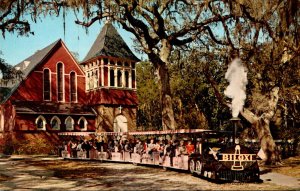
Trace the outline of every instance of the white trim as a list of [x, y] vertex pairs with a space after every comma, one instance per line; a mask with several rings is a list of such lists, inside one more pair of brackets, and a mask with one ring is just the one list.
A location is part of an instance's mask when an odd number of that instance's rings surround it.
[[[37, 131], [38, 130], [44, 130], [45, 132], [46, 128], [46, 125], [47, 123], [45, 118], [41, 115], [37, 117], [35, 121]], [[43, 128], [39, 128], [38, 129], [37, 124], [40, 119], [42, 120], [43, 124]]]
[[80, 128], [81, 131], [87, 131], [87, 125], [88, 123], [85, 117], [81, 116], [78, 121], [79, 128], [80, 126], [80, 121], [83, 120], [84, 122], [84, 128], [82, 129]]
[[[69, 75], [70, 76], [69, 79], [69, 91], [70, 97], [69, 95], [70, 104], [72, 102], [73, 103], [77, 103], [78, 102], [78, 98], [77, 85], [77, 73], [76, 72], [72, 70]], [[76, 96], [75, 101], [72, 101], [71, 99], [72, 95], [71, 86], [72, 88], [71, 79], [71, 73], [74, 72], [75, 76], [75, 90]]]
[[[60, 61], [56, 63], [56, 74], [57, 72], [56, 79], [56, 85], [57, 93], [56, 91], [57, 97], [57, 101], [60, 102], [65, 102], [65, 77], [64, 73], [65, 75], [65, 70], [64, 63]], [[59, 99], [58, 95], [59, 91], [58, 90], [58, 75], [59, 75], [57, 71], [58, 71], [58, 64], [61, 63], [62, 65], [62, 75], [63, 73], [62, 78], [63, 78], [62, 81], [62, 85], [63, 89], [62, 87], [63, 93], [63, 100], [59, 100], [58, 97]]]
[[[51, 129], [54, 130], [60, 130], [61, 121], [57, 116], [53, 116], [50, 122]], [[52, 125], [53, 120], [57, 120], [58, 124], [58, 127], [57, 128], [53, 128]]]
[[101, 58], [101, 65], [100, 63], [101, 71], [101, 85], [103, 88], [104, 84], [104, 60], [105, 59]]
[[[71, 131], [74, 130], [74, 123], [75, 125], [74, 119], [70, 116], [69, 116], [65, 119], [65, 123], [66, 129], [67, 131]], [[72, 124], [72, 128], [68, 128], [67, 126], [67, 122], [70, 118]]]
[[[51, 74], [52, 74], [50, 69], [48, 68], [44, 68], [43, 71], [43, 101], [52, 101], [52, 94], [51, 83], [52, 77], [51, 79]], [[44, 95], [44, 89], [45, 91], [44, 84], [44, 76], [45, 70], [49, 70], [49, 76], [50, 90], [49, 89], [50, 93], [49, 91], [50, 95], [50, 99], [49, 100], [45, 100]]]

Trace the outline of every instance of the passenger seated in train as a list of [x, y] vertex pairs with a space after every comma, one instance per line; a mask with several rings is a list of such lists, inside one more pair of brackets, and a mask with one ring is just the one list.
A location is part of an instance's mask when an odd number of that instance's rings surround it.
[[130, 143], [128, 143], [130, 142], [126, 140], [125, 143], [124, 150], [125, 152], [129, 152], [131, 158], [131, 154], [133, 153], [133, 148], [132, 148]]
[[152, 139], [151, 138], [150, 143], [147, 144], [147, 154], [151, 155], [151, 160], [153, 160], [153, 152], [157, 151], [156, 150], [154, 142], [154, 139]]
[[181, 139], [180, 144], [178, 147], [178, 156], [184, 155], [188, 154], [187, 151], [185, 144], [184, 146], [184, 141], [182, 140]]
[[201, 153], [202, 147], [202, 139], [197, 139], [196, 145], [195, 148], [195, 153]]
[[89, 141], [90, 147], [90, 152], [89, 150], [90, 154], [90, 158], [92, 159], [96, 159], [97, 157], [97, 148], [95, 142], [95, 140], [91, 140]]
[[192, 145], [192, 141], [189, 140], [187, 145], [186, 146], [186, 150], [188, 155], [192, 154], [193, 153], [194, 153], [195, 148], [193, 144]]
[[173, 166], [173, 162], [172, 158], [175, 156], [175, 152], [176, 146], [175, 146], [176, 144], [171, 140], [169, 140], [167, 145], [165, 146], [163, 159], [162, 160], [163, 163], [167, 155], [168, 156], [170, 157], [170, 162], [171, 166]]
[[89, 158], [90, 154], [89, 156], [89, 152], [91, 148], [91, 147], [88, 141], [86, 140], [88, 139], [85, 139], [82, 145], [83, 152], [84, 151], [86, 151], [86, 158]]
[[164, 147], [162, 143], [160, 143], [162, 142], [158, 140], [155, 145], [155, 149], [158, 153], [159, 152], [160, 157], [162, 157], [164, 152]]
[[114, 142], [111, 140], [109, 140], [108, 143], [108, 148], [107, 150], [110, 160], [112, 155], [111, 154], [113, 151], [114, 153]]
[[114, 152], [121, 152], [122, 151], [122, 147], [121, 144], [119, 144], [118, 140], [115, 140], [114, 143]]
[[144, 147], [142, 142], [140, 142], [142, 141], [138, 139], [137, 142], [136, 147], [135, 145], [136, 149], [136, 153], [140, 154], [141, 155], [142, 155], [144, 151]]
[[149, 144], [147, 144], [147, 152], [148, 154], [152, 154], [156, 149], [155, 148], [154, 140], [152, 139], [151, 139]]

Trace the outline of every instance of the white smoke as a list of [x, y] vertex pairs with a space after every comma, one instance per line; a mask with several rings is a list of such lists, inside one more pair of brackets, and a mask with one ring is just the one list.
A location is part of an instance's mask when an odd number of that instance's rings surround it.
[[241, 60], [237, 58], [230, 63], [227, 71], [225, 75], [225, 79], [229, 82], [229, 85], [224, 92], [224, 94], [228, 97], [232, 99], [231, 109], [232, 111], [232, 116], [234, 117], [238, 117], [240, 111], [242, 111], [246, 97], [246, 86], [248, 82], [247, 77], [247, 68], [245, 68]]

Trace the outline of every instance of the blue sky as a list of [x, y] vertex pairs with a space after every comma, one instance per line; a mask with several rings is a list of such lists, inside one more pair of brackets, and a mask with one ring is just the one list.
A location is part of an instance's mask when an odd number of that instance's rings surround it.
[[[45, 47], [60, 38], [63, 40], [70, 51], [77, 52], [79, 53], [79, 59], [82, 60], [88, 52], [94, 41], [104, 25], [104, 20], [100, 23], [96, 22], [88, 28], [88, 33], [86, 33], [86, 29], [79, 25], [75, 24], [75, 17], [73, 12], [69, 12], [66, 17], [66, 29], [64, 37], [63, 22], [62, 16], [58, 17], [52, 16], [43, 17], [35, 23], [31, 22], [31, 29], [35, 34], [28, 37], [24, 36], [19, 36], [15, 33], [5, 33], [5, 39], [0, 35], [0, 51], [3, 53], [0, 56], [2, 58], [8, 63], [12, 65], [15, 65], [22, 61], [33, 54], [37, 51]], [[134, 52], [132, 47], [133, 41], [132, 39], [133, 35], [124, 30], [116, 24], [115, 26], [116, 28], [125, 41], [135, 54], [137, 57], [141, 58], [141, 55]]]

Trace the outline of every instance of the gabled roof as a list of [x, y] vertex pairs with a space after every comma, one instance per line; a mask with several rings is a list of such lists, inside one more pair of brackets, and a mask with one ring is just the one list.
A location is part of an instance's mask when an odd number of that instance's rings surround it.
[[36, 66], [45, 58], [58, 43], [61, 43], [61, 39], [59, 39], [41, 50], [36, 51], [33, 55], [27, 58], [15, 66], [15, 69], [19, 69], [20, 70], [23, 72], [23, 79], [25, 79]]
[[132, 52], [127, 45], [123, 39], [111, 23], [110, 22], [105, 24], [91, 48], [86, 56], [83, 60], [83, 62], [85, 62], [93, 58], [95, 58], [101, 56], [107, 56], [119, 58], [129, 59], [135, 61], [139, 61], [139, 60]]
[[[29, 74], [41, 63], [46, 59], [48, 55], [50, 55], [57, 46], [60, 45], [64, 46], [67, 50], [68, 51], [69, 51], [66, 47], [61, 39], [58, 39], [58, 40], [49, 45], [41, 50], [36, 51], [35, 53], [18, 64], [13, 67], [16, 69], [22, 71], [22, 80], [26, 79]], [[0, 104], [6, 102], [13, 93], [19, 86], [22, 82], [23, 81], [17, 80], [16, 80], [12, 86], [10, 88], [11, 91], [8, 93], [6, 93], [6, 97], [4, 97], [1, 99], [0, 100]], [[76, 62], [72, 55], [70, 54], [71, 56], [74, 60]], [[80, 66], [78, 66], [81, 70]]]

